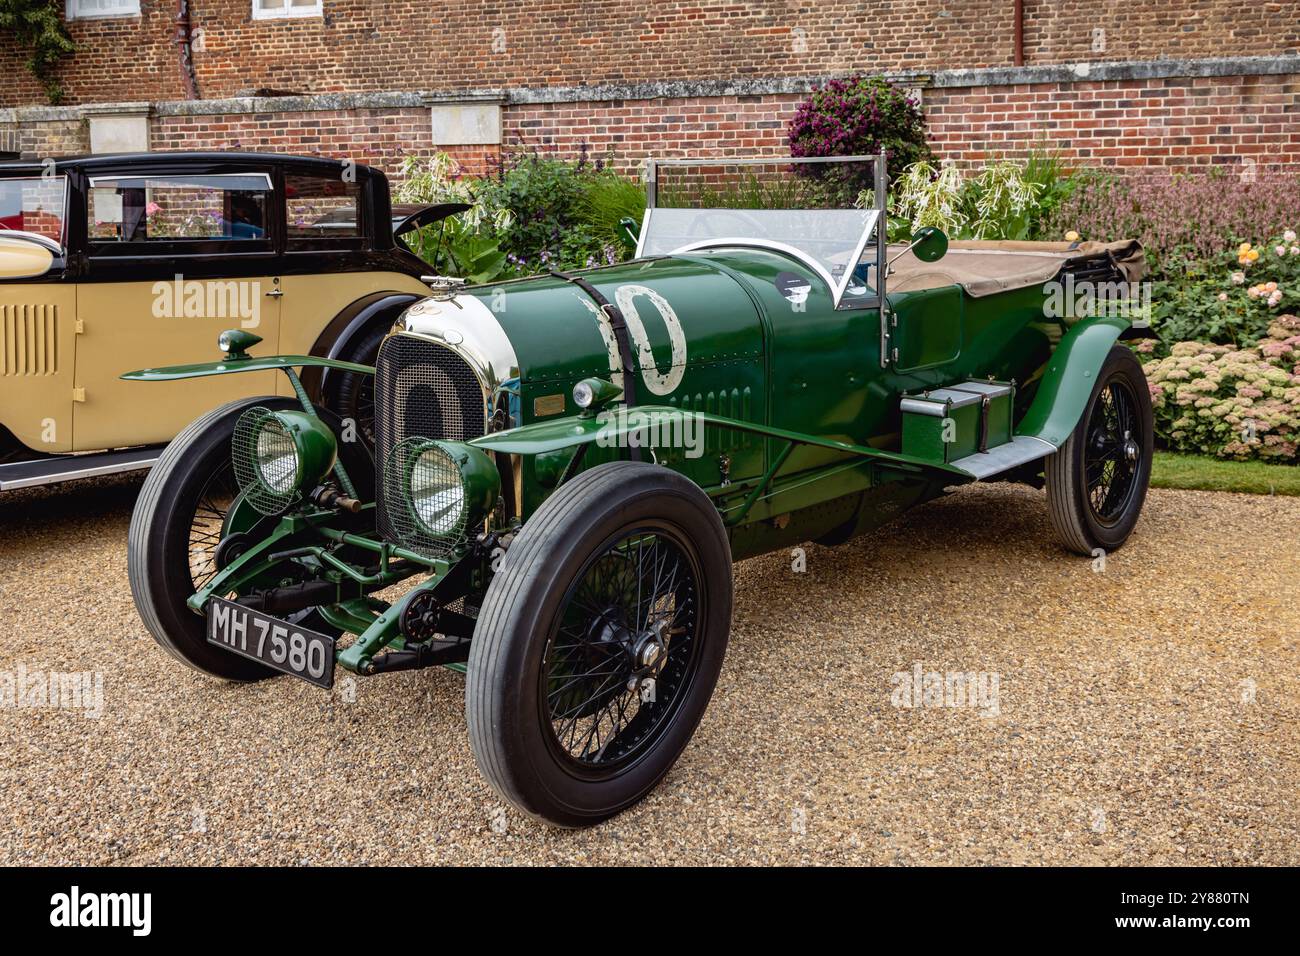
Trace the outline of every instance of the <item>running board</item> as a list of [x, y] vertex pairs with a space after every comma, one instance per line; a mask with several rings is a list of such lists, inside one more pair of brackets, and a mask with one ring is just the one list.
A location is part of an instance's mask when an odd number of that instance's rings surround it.
[[1009, 442], [990, 448], [987, 452], [977, 453], [951, 462], [951, 466], [961, 470], [978, 481], [1001, 473], [1021, 465], [1043, 458], [1056, 452], [1057, 448], [1043, 439], [1027, 436], [1017, 436]]
[[162, 452], [162, 446], [99, 453], [57, 456], [0, 465], [0, 492], [84, 478], [148, 469], [156, 463]]

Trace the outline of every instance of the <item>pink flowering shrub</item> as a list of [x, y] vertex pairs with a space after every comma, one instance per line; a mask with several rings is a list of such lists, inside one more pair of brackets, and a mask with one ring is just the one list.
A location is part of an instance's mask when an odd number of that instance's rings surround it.
[[1108, 240], [1136, 238], [1142, 242], [1152, 260], [1153, 271], [1160, 275], [1177, 264], [1173, 261], [1216, 259], [1227, 246], [1275, 235], [1294, 227], [1300, 208], [1300, 176], [1262, 173], [1251, 183], [1223, 174], [1206, 174], [1111, 176], [1093, 174], [1085, 178], [1053, 214], [1051, 235], [1060, 236], [1073, 229], [1085, 239]]
[[[1300, 438], [1300, 317], [1289, 314], [1276, 317], [1265, 334], [1252, 348], [1237, 348], [1229, 345], [1180, 342], [1173, 346], [1168, 356], [1144, 363], [1155, 412], [1157, 433], [1171, 450], [1208, 454], [1243, 460], [1253, 458], [1289, 463], [1296, 462]], [[1137, 351], [1151, 353], [1154, 342], [1142, 341]]]
[[1117, 177], [1089, 173], [1054, 214], [1047, 234], [1059, 239], [1068, 233], [1102, 241], [1126, 238], [1139, 238], [1147, 252], [1153, 304], [1152, 323], [1163, 344], [1162, 352], [1178, 342], [1195, 340], [1246, 348], [1266, 335], [1276, 316], [1300, 310], [1300, 248], [1295, 231], [1300, 222], [1300, 177], [1262, 174], [1252, 183], [1220, 173]]

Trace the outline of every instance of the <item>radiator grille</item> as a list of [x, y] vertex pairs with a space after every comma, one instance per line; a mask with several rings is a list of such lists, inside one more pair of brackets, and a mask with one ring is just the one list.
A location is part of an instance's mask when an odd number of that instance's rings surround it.
[[[487, 419], [487, 402], [481, 385], [470, 366], [458, 355], [446, 347], [412, 336], [400, 334], [388, 337], [380, 349], [376, 365], [375, 408], [376, 461], [382, 470], [398, 444], [412, 437], [464, 441], [485, 434]], [[394, 482], [392, 491], [381, 473], [376, 483], [378, 497], [376, 518], [378, 531], [387, 540], [402, 541], [401, 529], [406, 527], [404, 505]]]
[[51, 305], [1, 305], [0, 310], [0, 376], [48, 376], [58, 373], [57, 329], [59, 309]]

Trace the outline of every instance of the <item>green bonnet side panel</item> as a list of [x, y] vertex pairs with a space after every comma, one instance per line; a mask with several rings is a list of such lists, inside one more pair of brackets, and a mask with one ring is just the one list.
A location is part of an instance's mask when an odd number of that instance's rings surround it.
[[[706, 263], [658, 257], [582, 272], [583, 276], [624, 313], [639, 372], [635, 385], [637, 404], [668, 406], [760, 423], [768, 419], [763, 328], [752, 298], [731, 275]], [[473, 290], [493, 311], [509, 337], [520, 364], [521, 425], [577, 414], [571, 395], [575, 383], [596, 375], [621, 385], [617, 348], [607, 321], [591, 298], [576, 285], [554, 277], [541, 277]], [[722, 480], [721, 458], [732, 480], [761, 475], [765, 469], [765, 441], [749, 433], [704, 430], [703, 446], [658, 449], [655, 459], [708, 488]], [[526, 514], [545, 498], [571, 452], [554, 451], [547, 460], [524, 459], [524, 510]], [[591, 446], [582, 464], [587, 467], [619, 456], [618, 449]]]

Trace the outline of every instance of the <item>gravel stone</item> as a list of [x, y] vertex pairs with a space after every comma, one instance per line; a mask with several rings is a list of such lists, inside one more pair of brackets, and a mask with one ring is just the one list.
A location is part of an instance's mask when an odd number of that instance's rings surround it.
[[[0, 864], [17, 864], [946, 864], [1300, 864], [1297, 833], [1300, 601], [1295, 562], [1300, 499], [1153, 490], [1132, 541], [1103, 564], [1068, 555], [1051, 542], [1042, 492], [997, 483], [964, 488], [838, 549], [806, 545], [807, 571], [798, 574], [787, 551], [739, 564], [733, 637], [716, 695], [692, 743], [662, 785], [640, 805], [602, 826], [579, 832], [550, 829], [503, 807], [477, 772], [466, 740], [462, 676], [443, 669], [358, 679], [341, 671], [332, 694], [288, 678], [237, 687], [208, 680], [179, 665], [154, 644], [135, 615], [126, 579], [125, 535], [140, 478], [119, 477], [0, 495], [0, 673], [93, 671], [103, 676], [103, 714], [27, 707], [0, 709]], [[996, 674], [997, 707], [895, 707], [891, 698], [917, 661], [925, 671]]]

